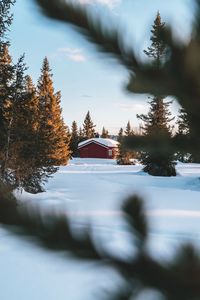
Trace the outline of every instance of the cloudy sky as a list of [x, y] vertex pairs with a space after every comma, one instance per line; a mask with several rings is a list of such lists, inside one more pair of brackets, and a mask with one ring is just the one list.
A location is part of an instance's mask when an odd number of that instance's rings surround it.
[[[38, 79], [43, 58], [48, 56], [52, 70], [56, 90], [61, 90], [62, 94], [62, 105], [64, 118], [69, 127], [74, 119], [81, 125], [87, 111], [90, 110], [93, 121], [97, 124], [97, 128], [100, 132], [103, 125], [112, 133], [118, 132], [119, 127], [124, 127], [129, 119], [133, 126], [137, 126], [138, 122], [135, 115], [148, 111], [148, 95], [143, 96], [139, 95], [129, 95], [123, 90], [127, 80], [127, 72], [123, 67], [119, 66], [112, 60], [97, 53], [95, 47], [89, 43], [71, 28], [58, 22], [51, 21], [42, 16], [35, 6], [33, 5], [32, 0], [18, 0], [13, 10], [14, 16], [14, 20], [10, 34], [11, 48], [11, 53], [15, 61], [24, 52], [26, 56], [26, 61], [29, 68], [28, 72], [32, 76], [35, 83]], [[75, 0], [91, 9], [94, 14], [98, 14], [104, 20], [106, 27], [113, 23], [121, 27], [126, 35], [127, 42], [136, 50], [141, 59], [145, 58], [142, 53], [149, 44], [149, 39], [150, 29], [158, 9], [164, 22], [170, 22], [175, 30], [175, 34], [183, 40], [187, 40], [189, 36], [194, 10], [191, 0], [170, 0], [168, 1], [158, 0]], [[178, 109], [175, 103], [172, 109], [175, 114]]]

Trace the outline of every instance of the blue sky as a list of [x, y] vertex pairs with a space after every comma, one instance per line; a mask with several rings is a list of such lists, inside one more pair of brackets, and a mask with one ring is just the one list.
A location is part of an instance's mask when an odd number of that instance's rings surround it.
[[[22, 53], [26, 53], [26, 61], [29, 68], [28, 72], [36, 83], [40, 74], [40, 70], [43, 58], [47, 56], [51, 65], [56, 90], [61, 90], [62, 94], [62, 102], [63, 114], [66, 124], [70, 126], [73, 120], [77, 121], [79, 126], [82, 125], [83, 120], [87, 111], [90, 110], [93, 121], [96, 123], [98, 132], [104, 126], [112, 133], [117, 133], [120, 127], [124, 127], [129, 119], [133, 126], [137, 126], [138, 122], [135, 115], [148, 111], [148, 96], [134, 95], [127, 94], [123, 88], [126, 83], [127, 77], [127, 71], [122, 67], [117, 65], [114, 61], [107, 58], [97, 52], [94, 46], [89, 43], [71, 28], [63, 24], [49, 20], [42, 16], [31, 0], [18, 0], [13, 9], [14, 17], [14, 21], [9, 35], [11, 43], [11, 53], [15, 62]], [[144, 58], [142, 52], [149, 44], [149, 39], [150, 29], [158, 9], [162, 17], [163, 21], [171, 23], [177, 35], [184, 40], [189, 37], [192, 19], [192, 12], [194, 12], [191, 0], [171, 0], [167, 1], [159, 0], [76, 0], [81, 2], [103, 18], [106, 26], [109, 26], [112, 19], [115, 24], [122, 26], [126, 35], [127, 40], [136, 50], [141, 59]], [[178, 105], [174, 104], [172, 108], [172, 112], [176, 113]]]

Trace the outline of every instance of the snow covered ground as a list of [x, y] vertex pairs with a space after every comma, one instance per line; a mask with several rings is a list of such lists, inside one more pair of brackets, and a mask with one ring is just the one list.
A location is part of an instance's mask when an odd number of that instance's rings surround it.
[[[42, 194], [32, 195], [25, 193], [17, 196], [25, 201], [31, 201], [41, 206], [45, 209], [67, 210], [71, 219], [73, 226], [80, 228], [90, 224], [97, 239], [109, 249], [121, 255], [128, 255], [130, 250], [129, 235], [120, 211], [120, 205], [129, 194], [137, 193], [145, 198], [146, 208], [146, 213], [149, 219], [150, 233], [149, 248], [153, 255], [162, 259], [168, 259], [181, 243], [189, 241], [196, 244], [200, 252], [200, 164], [177, 164], [177, 170], [179, 174], [176, 178], [165, 178], [148, 176], [141, 171], [141, 166], [117, 166], [114, 160], [92, 159], [73, 159], [68, 166], [60, 168], [59, 172], [52, 178], [46, 186], [46, 192]], [[87, 262], [78, 262], [70, 258], [63, 257], [62, 255], [45, 251], [27, 241], [20, 240], [1, 227], [0, 232], [0, 287], [2, 300], [47, 300], [61, 300], [68, 299], [73, 300], [98, 299], [99, 290], [108, 286], [112, 286], [114, 274], [109, 270]]]

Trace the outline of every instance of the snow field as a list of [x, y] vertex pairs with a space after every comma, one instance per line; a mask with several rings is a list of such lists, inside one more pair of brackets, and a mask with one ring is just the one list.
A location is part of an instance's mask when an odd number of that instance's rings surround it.
[[[174, 253], [181, 243], [192, 242], [200, 249], [200, 164], [177, 164], [178, 177], [170, 178], [153, 177], [142, 173], [140, 165], [130, 166], [117, 166], [114, 160], [94, 159], [73, 159], [69, 166], [61, 167], [58, 173], [49, 182], [46, 186], [46, 193], [32, 195], [25, 193], [16, 195], [24, 201], [30, 201], [35, 205], [40, 205], [42, 209], [49, 210], [53, 209], [67, 212], [74, 229], [80, 230], [86, 226], [91, 226], [95, 241], [118, 255], [126, 256], [134, 254], [130, 240], [130, 234], [121, 212], [120, 207], [126, 196], [137, 193], [145, 198], [146, 214], [149, 220], [150, 234], [148, 247], [156, 258], [167, 259]], [[61, 300], [68, 299], [73, 300], [98, 299], [99, 293], [99, 288], [111, 287], [115, 282], [113, 278], [118, 276], [107, 268], [99, 267], [92, 263], [76, 261], [70, 257], [66, 258], [62, 254], [47, 252], [34, 245], [28, 240], [21, 240], [11, 234], [3, 228], [0, 228], [0, 276], [2, 300], [37, 300]]]

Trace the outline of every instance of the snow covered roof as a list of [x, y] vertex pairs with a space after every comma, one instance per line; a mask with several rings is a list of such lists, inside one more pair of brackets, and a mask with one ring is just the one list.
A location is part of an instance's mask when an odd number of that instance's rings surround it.
[[87, 144], [89, 144], [93, 142], [99, 144], [100, 144], [106, 147], [117, 147], [119, 143], [117, 141], [107, 138], [93, 138], [89, 139], [79, 143], [78, 146], [78, 148], [80, 148]]

